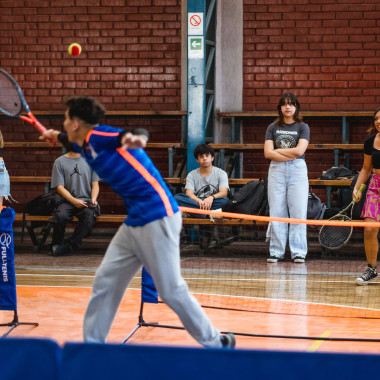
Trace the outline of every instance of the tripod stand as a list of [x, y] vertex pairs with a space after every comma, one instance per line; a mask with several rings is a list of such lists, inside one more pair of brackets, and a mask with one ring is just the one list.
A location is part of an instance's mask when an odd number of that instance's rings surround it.
[[122, 344], [125, 344], [134, 334], [140, 327], [157, 327], [173, 329], [184, 330], [184, 327], [181, 327], [166, 325], [159, 324], [158, 322], [145, 322], [143, 318], [143, 307], [144, 303], [142, 300], [140, 308], [140, 313], [138, 317], [138, 323], [136, 326], [132, 331], [122, 342]]
[[2, 336], [2, 338], [6, 338], [10, 332], [14, 330], [17, 326], [22, 325], [29, 325], [38, 326], [39, 324], [35, 322], [19, 322], [17, 311], [15, 309], [14, 313], [14, 317], [12, 321], [8, 323], [2, 324], [0, 324], [0, 326], [8, 326], [10, 327], [6, 333]]

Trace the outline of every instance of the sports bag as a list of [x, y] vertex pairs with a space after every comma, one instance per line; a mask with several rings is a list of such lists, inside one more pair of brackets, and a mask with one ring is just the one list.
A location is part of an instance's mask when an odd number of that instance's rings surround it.
[[24, 231], [25, 225], [25, 214], [46, 216], [51, 215], [54, 210], [58, 205], [62, 204], [66, 200], [61, 195], [56, 192], [49, 192], [40, 195], [33, 199], [29, 201], [24, 205], [22, 225], [22, 234], [21, 241], [23, 242]]
[[265, 194], [265, 190], [264, 181], [258, 180], [254, 180], [245, 184], [240, 190], [236, 191], [230, 200], [225, 210], [225, 211], [234, 213], [251, 214], [260, 214], [262, 208], [264, 203]]
[[320, 179], [325, 180], [333, 180], [342, 177], [352, 177], [356, 175], [357, 171], [356, 170], [352, 170], [345, 167], [333, 167], [324, 172], [323, 172], [320, 178]]
[[61, 195], [56, 192], [45, 193], [40, 195], [33, 199], [27, 202], [24, 207], [24, 214], [27, 213], [31, 215], [49, 215], [53, 212], [56, 207], [66, 200]]
[[326, 210], [326, 205], [321, 202], [320, 198], [315, 195], [312, 191], [311, 186], [309, 189], [308, 199], [307, 214], [307, 219], [310, 219], [319, 220], [323, 218], [325, 210]]

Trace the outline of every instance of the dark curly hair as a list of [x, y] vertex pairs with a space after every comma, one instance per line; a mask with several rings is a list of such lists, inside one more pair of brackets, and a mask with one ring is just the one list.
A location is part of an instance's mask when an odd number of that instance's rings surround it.
[[197, 158], [198, 160], [199, 155], [207, 154], [211, 154], [212, 157], [216, 156], [212, 147], [205, 143], [206, 144], [201, 144], [195, 147], [193, 154], [196, 160]]
[[66, 99], [65, 104], [68, 108], [68, 113], [70, 118], [72, 119], [76, 117], [80, 119], [86, 123], [90, 125], [94, 125], [99, 124], [101, 120], [104, 116], [106, 111], [104, 106], [94, 98], [87, 96], [74, 96]]

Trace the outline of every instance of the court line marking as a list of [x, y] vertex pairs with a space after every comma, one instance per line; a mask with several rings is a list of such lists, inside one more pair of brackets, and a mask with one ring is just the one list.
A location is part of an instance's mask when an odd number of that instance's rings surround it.
[[[321, 335], [321, 337], [328, 337], [333, 333], [341, 333], [360, 334], [380, 334], [380, 331], [363, 331], [337, 330], [325, 330]], [[321, 339], [322, 340], [316, 340], [307, 350], [307, 352], [316, 352], [325, 341]]]
[[[230, 297], [240, 299], [263, 300], [277, 301], [279, 302], [290, 303], [290, 302], [299, 304], [304, 305], [316, 305], [333, 307], [344, 308], [348, 308], [352, 309], [374, 311], [379, 311], [379, 309], [369, 308], [357, 306], [348, 305], [332, 304], [326, 303], [305, 301], [299, 300], [293, 300], [277, 298], [256, 297], [240, 295], [223, 294], [209, 293], [197, 293], [192, 291], [193, 294], [203, 295], [207, 296]], [[36, 273], [32, 274], [22, 273], [20, 274], [16, 274], [16, 276], [25, 276], [56, 277], [78, 277], [93, 278], [95, 275], [69, 274], [40, 274]], [[60, 286], [53, 285], [45, 287], [58, 287], [79, 288], [84, 286], [72, 286], [64, 285]], [[191, 278], [183, 277], [187, 280], [198, 280], [203, 279], [215, 280], [215, 278]], [[24, 287], [29, 286], [33, 287], [37, 287], [40, 285], [19, 285]], [[132, 281], [141, 279], [141, 277], [137, 276], [133, 277]], [[230, 281], [237, 280], [241, 281], [245, 279], [230, 279]], [[132, 289], [136, 290], [136, 288], [126, 288], [128, 289]], [[228, 281], [228, 279], [223, 279], [223, 281]], [[83, 288], [92, 288], [90, 286]], [[340, 281], [343, 282], [349, 282], [347, 281]], [[42, 284], [41, 287], [44, 287]]]
[[[78, 286], [60, 285], [16, 285], [16, 287], [22, 287], [41, 288], [79, 288], [88, 289], [92, 289], [92, 286]], [[132, 290], [141, 291], [141, 289], [139, 288], [135, 288], [129, 287], [131, 288], [127, 288], [127, 290]]]
[[[307, 350], [307, 352], [316, 352], [322, 344], [323, 343], [326, 341], [322, 340], [316, 340]], [[321, 337], [328, 337], [331, 333], [331, 331], [329, 330], [327, 330], [322, 333]]]
[[[240, 279], [236, 278], [225, 278], [221, 279], [213, 277], [189, 277], [183, 276], [185, 280], [191, 281], [200, 280], [221, 281], [226, 282], [224, 281], [228, 281], [263, 282], [284, 282], [289, 283], [294, 282], [298, 283], [299, 279], [295, 280], [287, 279], [281, 279], [265, 278], [267, 279], [259, 278], [251, 278], [247, 279], [243, 278]], [[52, 277], [89, 277], [91, 278], [95, 276], [95, 273], [91, 275], [86, 275], [78, 273], [79, 274], [62, 274], [40, 273], [16, 273], [16, 276], [29, 276]], [[308, 280], [308, 282], [321, 283], [353, 283], [352, 281], [344, 280]], [[142, 278], [141, 276], [137, 276], [136, 279]]]

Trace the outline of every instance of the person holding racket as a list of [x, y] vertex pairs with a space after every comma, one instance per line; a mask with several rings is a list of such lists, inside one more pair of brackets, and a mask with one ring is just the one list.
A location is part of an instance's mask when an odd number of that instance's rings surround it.
[[[361, 216], [367, 222], [371, 222], [375, 221], [380, 222], [380, 132], [380, 107], [375, 110], [370, 128], [366, 131], [371, 135], [366, 140], [364, 144], [364, 158], [363, 165], [353, 191], [353, 198], [360, 200], [362, 195], [358, 190], [362, 184], [365, 184], [372, 172], [372, 177], [369, 184], [364, 205]], [[379, 228], [375, 227], [364, 227], [364, 244], [367, 262], [368, 266], [362, 275], [355, 280], [357, 285], [368, 285], [369, 283], [378, 279], [378, 273], [376, 268], [377, 264], [377, 258], [379, 246], [378, 241], [378, 234]]]
[[[305, 161], [305, 152], [309, 144], [310, 134], [309, 126], [303, 122], [300, 113], [300, 104], [295, 94], [291, 93], [284, 93], [277, 104], [278, 118], [268, 126], [265, 137], [264, 150], [264, 157], [271, 160], [268, 173], [268, 200], [271, 217], [278, 217], [302, 219], [306, 219], [307, 215], [308, 194], [309, 188], [307, 167]], [[306, 224], [290, 224], [278, 222], [270, 222], [267, 232], [267, 236], [270, 242], [268, 263], [275, 263], [280, 259], [284, 258], [286, 246], [288, 239], [292, 258], [295, 263], [304, 263], [307, 252]]]
[[65, 134], [55, 130], [48, 130], [40, 137], [52, 144], [59, 141], [70, 150], [73, 148], [85, 158], [92, 169], [124, 199], [129, 214], [109, 244], [104, 258], [96, 273], [90, 300], [85, 314], [83, 330], [85, 342], [105, 342], [120, 303], [127, 287], [138, 270], [144, 266], [151, 275], [162, 300], [177, 313], [190, 335], [204, 346], [233, 348], [235, 344], [234, 334], [222, 335], [211, 323], [201, 306], [190, 293], [186, 283], [181, 274], [179, 244], [182, 225], [182, 217], [176, 202], [161, 176], [144, 150], [148, 137], [147, 130], [138, 129], [131, 132], [105, 125], [100, 125], [100, 121], [106, 110], [96, 99], [84, 96], [69, 98], [65, 103], [67, 107], [64, 123]]

